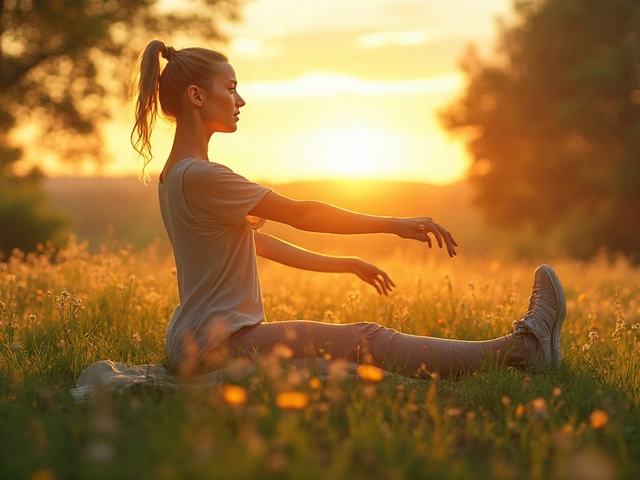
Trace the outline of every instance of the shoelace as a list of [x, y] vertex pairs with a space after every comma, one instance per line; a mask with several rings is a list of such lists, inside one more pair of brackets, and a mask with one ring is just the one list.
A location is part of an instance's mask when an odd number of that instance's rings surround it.
[[555, 313], [555, 307], [544, 302], [543, 301], [544, 296], [543, 291], [543, 287], [540, 285], [534, 285], [530, 299], [528, 308], [526, 312], [519, 320], [515, 321], [513, 325], [516, 333], [529, 332], [532, 330], [524, 323], [526, 318], [538, 319], [540, 313], [548, 315], [553, 317]]
[[533, 311], [538, 309], [541, 302], [542, 296], [542, 290], [540, 286], [534, 285], [529, 301], [529, 305], [527, 310], [524, 316], [525, 317], [533, 313]]

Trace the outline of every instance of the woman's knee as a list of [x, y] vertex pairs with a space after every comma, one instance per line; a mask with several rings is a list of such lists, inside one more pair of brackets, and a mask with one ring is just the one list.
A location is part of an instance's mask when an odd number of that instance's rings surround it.
[[358, 327], [360, 331], [360, 336], [367, 339], [371, 339], [378, 336], [383, 336], [392, 335], [398, 332], [397, 331], [384, 326], [379, 324], [375, 322], [358, 322], [360, 323], [351, 324]]

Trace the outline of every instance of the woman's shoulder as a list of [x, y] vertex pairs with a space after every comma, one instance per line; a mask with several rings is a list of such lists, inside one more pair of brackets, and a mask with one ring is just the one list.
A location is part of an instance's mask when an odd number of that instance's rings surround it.
[[195, 189], [209, 189], [214, 188], [220, 190], [246, 188], [265, 188], [260, 185], [235, 172], [225, 165], [211, 161], [204, 160], [194, 162], [188, 165], [183, 174], [183, 187]]
[[230, 181], [235, 182], [239, 181], [253, 183], [242, 175], [237, 173], [227, 166], [223, 164], [212, 161], [205, 160], [201, 160], [189, 164], [185, 169], [185, 177], [187, 176], [196, 180], [203, 180], [209, 182], [226, 182]]
[[[165, 164], [164, 168], [160, 176], [160, 183], [163, 184], [167, 183], [167, 179], [174, 178], [178, 181], [186, 174], [184, 173], [199, 163], [207, 163], [209, 162], [194, 158], [181, 158], [183, 159], [175, 160], [169, 159]], [[198, 169], [197, 165], [195, 169]]]
[[209, 175], [213, 176], [218, 175], [237, 175], [230, 168], [220, 163], [201, 159], [185, 159], [190, 161], [185, 162], [184, 168], [185, 172], [190, 172], [197, 173], [199, 175]]

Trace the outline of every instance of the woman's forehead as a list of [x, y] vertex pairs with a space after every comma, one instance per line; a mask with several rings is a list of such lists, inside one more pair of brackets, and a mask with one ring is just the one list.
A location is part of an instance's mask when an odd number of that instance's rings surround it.
[[221, 65], [220, 71], [216, 78], [219, 82], [226, 83], [231, 81], [235, 82], [237, 81], [234, 69], [230, 64], [226, 62], [222, 62]]

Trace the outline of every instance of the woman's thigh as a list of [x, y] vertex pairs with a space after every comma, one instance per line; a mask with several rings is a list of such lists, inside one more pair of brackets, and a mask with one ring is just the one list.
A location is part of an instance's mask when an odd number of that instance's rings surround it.
[[269, 352], [277, 345], [283, 345], [290, 349], [292, 358], [298, 358], [314, 356], [320, 357], [343, 358], [359, 362], [363, 360], [362, 356], [367, 354], [367, 340], [371, 335], [380, 333], [386, 329], [374, 323], [332, 324], [310, 321], [297, 321], [264, 322], [254, 326], [244, 328], [233, 334], [227, 341], [228, 354], [232, 356]]

